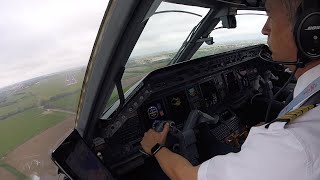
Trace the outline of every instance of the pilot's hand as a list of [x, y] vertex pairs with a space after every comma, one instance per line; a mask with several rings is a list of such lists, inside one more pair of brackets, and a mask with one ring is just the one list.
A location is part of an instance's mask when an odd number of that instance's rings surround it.
[[169, 125], [170, 124], [166, 123], [162, 132], [157, 132], [152, 129], [149, 129], [148, 132], [144, 133], [144, 135], [143, 139], [140, 143], [143, 149], [146, 153], [151, 154], [151, 150], [157, 143], [161, 144], [165, 144], [167, 135], [169, 131]]

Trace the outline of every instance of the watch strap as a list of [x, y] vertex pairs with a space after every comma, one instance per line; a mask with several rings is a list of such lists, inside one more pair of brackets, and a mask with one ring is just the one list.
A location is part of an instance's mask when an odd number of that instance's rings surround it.
[[158, 151], [159, 152], [161, 149], [162, 148], [166, 146], [158, 143], [156, 145], [152, 147], [151, 152], [151, 153], [154, 157]]

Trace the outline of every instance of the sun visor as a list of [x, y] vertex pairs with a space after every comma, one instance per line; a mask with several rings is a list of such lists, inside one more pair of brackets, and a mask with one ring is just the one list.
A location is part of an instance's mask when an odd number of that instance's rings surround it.
[[217, 4], [219, 4], [223, 3], [229, 6], [236, 6], [245, 8], [246, 7], [251, 8], [255, 7], [264, 8], [265, 0], [165, 0], [165, 1], [173, 3], [188, 5], [193, 6], [198, 6], [208, 8], [212, 8], [216, 7]]

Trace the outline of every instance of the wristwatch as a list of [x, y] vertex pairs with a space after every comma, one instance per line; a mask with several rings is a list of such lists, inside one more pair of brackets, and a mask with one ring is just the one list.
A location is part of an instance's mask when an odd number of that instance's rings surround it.
[[152, 147], [151, 152], [151, 153], [154, 157], [156, 153], [160, 151], [161, 147], [162, 148], [166, 146], [158, 143], [156, 145]]

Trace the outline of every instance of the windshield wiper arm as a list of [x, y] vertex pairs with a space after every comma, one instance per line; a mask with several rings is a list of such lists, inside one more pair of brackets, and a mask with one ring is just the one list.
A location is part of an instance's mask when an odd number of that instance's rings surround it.
[[185, 40], [180, 48], [176, 54], [169, 63], [168, 65], [171, 65], [176, 63], [184, 49], [188, 43], [190, 43], [191, 38], [195, 33], [199, 26], [201, 25], [202, 21], [202, 19], [191, 31]]
[[171, 12], [178, 13], [184, 13], [193, 15], [197, 16], [202, 17], [202, 15], [187, 11], [177, 10], [168, 10], [164, 11], [158, 11], [153, 14], [156, 15], [154, 14], [168, 13], [173, 13]]
[[170, 65], [183, 61], [187, 60], [190, 56], [194, 54], [197, 49], [201, 46], [204, 41], [205, 40], [199, 41], [198, 40], [203, 38], [201, 37], [203, 37], [207, 38], [210, 33], [216, 26], [220, 20], [221, 19], [216, 17], [216, 15], [223, 10], [215, 11], [214, 9], [210, 9], [210, 10], [207, 14], [192, 30], [184, 42], [179, 50], [176, 54], [168, 64], [169, 65]]
[[186, 61], [191, 59], [192, 57], [201, 46], [204, 42], [208, 42], [209, 45], [213, 44], [213, 39], [209, 37], [210, 33], [214, 30], [217, 25], [221, 20], [221, 17], [228, 16], [226, 15], [234, 14], [233, 12], [234, 10], [227, 7], [224, 7], [218, 6], [214, 9], [210, 9], [210, 10], [207, 14], [191, 32], [187, 38], [184, 42], [179, 50], [172, 60], [170, 61], [168, 65], [170, 65], [181, 62]]

